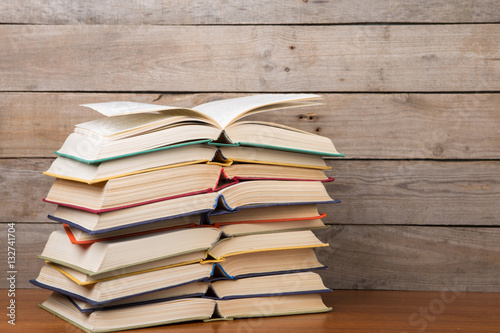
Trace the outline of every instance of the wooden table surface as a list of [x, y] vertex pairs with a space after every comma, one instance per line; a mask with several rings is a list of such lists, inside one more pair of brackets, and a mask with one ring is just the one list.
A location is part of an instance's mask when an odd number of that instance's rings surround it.
[[[254, 332], [258, 333], [269, 332], [316, 332], [364, 332], [368, 333], [383, 332], [409, 333], [414, 332], [472, 332], [477, 333], [500, 332], [500, 293], [407, 292], [403, 291], [335, 291], [324, 296], [325, 303], [333, 307], [333, 311], [328, 313], [266, 318], [240, 319], [232, 321], [222, 321], [207, 323], [192, 323], [142, 329], [131, 331], [135, 333], [154, 332], [232, 332], [241, 333]], [[41, 309], [36, 305], [48, 297], [50, 292], [38, 289], [18, 289], [15, 296], [16, 312], [16, 326], [7, 324], [8, 317], [4, 314], [0, 323], [0, 332], [59, 333], [76, 333], [82, 331]], [[9, 299], [6, 290], [0, 290], [1, 308], [5, 314]]]

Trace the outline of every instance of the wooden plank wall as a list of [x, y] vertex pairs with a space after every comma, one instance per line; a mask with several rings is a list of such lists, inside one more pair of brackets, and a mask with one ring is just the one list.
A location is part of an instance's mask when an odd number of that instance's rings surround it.
[[[42, 250], [49, 233], [59, 227], [45, 218], [55, 208], [41, 201], [53, 181], [41, 174], [54, 159], [53, 151], [58, 149], [75, 124], [98, 117], [95, 113], [77, 105], [92, 102], [127, 100], [171, 105], [192, 106], [211, 100], [267, 92], [315, 92], [324, 95], [324, 106], [256, 116], [331, 137], [337, 146], [348, 157], [329, 161], [336, 181], [328, 186], [330, 193], [344, 203], [325, 208], [331, 228], [317, 235], [332, 245], [317, 254], [331, 268], [322, 274], [328, 286], [337, 289], [441, 290], [500, 291], [500, 208], [499, 201], [500, 185], [500, 11], [496, 0], [417, 1], [409, 0], [372, 1], [368, 0], [317, 1], [313, 0], [193, 1], [61, 1], [7, 0], [0, 3], [0, 189], [0, 230], [5, 236], [8, 223], [16, 222], [18, 288], [30, 287], [28, 279], [35, 278], [42, 263], [34, 257]], [[6, 265], [6, 247], [2, 248], [0, 261]], [[0, 286], [6, 288], [5, 278]]]

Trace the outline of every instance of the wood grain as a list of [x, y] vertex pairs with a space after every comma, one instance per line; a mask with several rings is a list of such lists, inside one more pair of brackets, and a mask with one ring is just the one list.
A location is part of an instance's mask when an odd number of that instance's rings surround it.
[[348, 92], [425, 92], [500, 91], [500, 48], [496, 47], [500, 41], [500, 25], [486, 24], [470, 25], [400, 25], [288, 26], [284, 25], [266, 26], [116, 26], [62, 25], [56, 26], [0, 25], [0, 91], [117, 91], [238, 92], [293, 92], [297, 91]]
[[[500, 225], [500, 207], [498, 203], [500, 180], [500, 163], [496, 161], [448, 162], [436, 161], [380, 161], [338, 160], [329, 162], [333, 169], [327, 173], [336, 178], [335, 182], [325, 185], [331, 196], [341, 200], [341, 204], [321, 206], [321, 209], [327, 213], [326, 223], [332, 224], [443, 225], [474, 225], [481, 226]], [[0, 222], [48, 222], [46, 216], [54, 211], [55, 206], [41, 201], [49, 191], [53, 178], [42, 174], [50, 165], [52, 159], [0, 159], [0, 193], [4, 199], [4, 204], [0, 206]]]
[[[0, 2], [0, 196], [0, 233], [6, 234], [8, 222], [16, 222], [16, 242], [17, 288], [33, 288], [27, 280], [36, 277], [43, 262], [35, 257], [40, 253], [50, 232], [61, 227], [45, 217], [56, 207], [42, 202], [53, 180], [42, 174], [75, 124], [100, 117], [95, 112], [77, 105], [85, 103], [124, 100], [191, 107], [211, 100], [263, 92], [323, 92], [325, 105], [305, 110], [296, 109], [257, 116], [253, 119], [273, 121], [330, 137], [347, 158], [329, 160], [336, 182], [327, 185], [329, 193], [343, 203], [324, 207], [330, 229], [317, 234], [332, 245], [317, 252], [330, 267], [322, 276], [331, 288], [360, 289], [435, 290], [439, 293], [338, 292], [327, 300], [336, 310], [330, 314], [176, 326], [175, 330], [255, 331], [291, 332], [295, 331], [384, 332], [498, 332], [498, 294], [471, 294], [464, 291], [500, 292], [499, 216], [500, 100], [500, 12], [496, 0], [421, 0], [251, 1], [194, 0], [124, 2], [7, 0]], [[25, 294], [19, 289], [19, 329], [32, 332], [78, 331], [35, 306], [47, 292], [31, 289]], [[0, 256], [2, 263], [7, 261], [5, 250]], [[7, 281], [2, 279], [0, 287], [7, 287]]]
[[[318, 257], [322, 263], [328, 265], [330, 269], [320, 272], [327, 287], [335, 289], [421, 290], [485, 291], [499, 292], [500, 246], [497, 241], [500, 234], [499, 228], [477, 227], [382, 226], [352, 225], [336, 225], [325, 231], [317, 232], [318, 236], [322, 241], [329, 242], [330, 247], [318, 249]], [[51, 224], [27, 224], [16, 224], [18, 288], [33, 288], [27, 281], [37, 276], [43, 262], [35, 257], [41, 252], [50, 233], [62, 226]], [[0, 223], [0, 230], [5, 234], [8, 226], [4, 223]], [[0, 254], [1, 262], [6, 262], [6, 252]], [[7, 288], [7, 281], [0, 281], [0, 288]]]
[[498, 202], [500, 191], [500, 163], [496, 161], [452, 162], [429, 161], [332, 161], [330, 164], [333, 168], [329, 174], [335, 177], [335, 182], [326, 185], [330, 195], [341, 200], [342, 204], [325, 206], [324, 210], [328, 215], [326, 222], [338, 224], [378, 224], [431, 225], [500, 225], [500, 206]]
[[[339, 150], [345, 153], [347, 159], [369, 158], [374, 159], [406, 159], [410, 158], [439, 159], [500, 159], [500, 114], [497, 109], [500, 104], [500, 94], [479, 93], [475, 94], [329, 94], [323, 94], [323, 105], [316, 107], [292, 109], [265, 113], [247, 118], [280, 123], [331, 138]], [[249, 94], [215, 93], [185, 94], [73, 93], [0, 93], [0, 157], [6, 158], [19, 157], [54, 157], [53, 151], [59, 149], [76, 124], [99, 118], [99, 113], [77, 105], [88, 103], [125, 100], [188, 107], [192, 107], [212, 100], [238, 97]]]
[[[322, 296], [325, 304], [333, 308], [331, 312], [320, 314], [244, 319], [239, 319], [232, 321], [218, 321], [206, 323], [191, 323], [134, 330], [139, 333], [154, 332], [197, 332], [206, 331], [223, 333], [228, 332], [258, 332], [289, 333], [316, 332], [366, 333], [381, 332], [389, 333], [416, 332], [439, 333], [454, 330], [464, 333], [497, 333], [500, 328], [496, 311], [500, 305], [500, 297], [498, 293], [451, 293], [446, 290], [433, 292], [383, 291], [353, 291], [339, 290]], [[16, 331], [46, 333], [59, 332], [76, 333], [81, 331], [60, 319], [39, 308], [37, 304], [49, 297], [50, 293], [45, 290], [28, 290], [22, 289], [17, 291], [16, 300], [18, 307], [18, 317], [16, 321]], [[7, 321], [1, 321], [0, 326], [1, 331], [9, 331], [13, 328], [7, 325]], [[9, 301], [4, 290], [0, 290], [0, 296], [3, 304]]]
[[356, 23], [414, 22], [423, 23], [463, 23], [496, 22], [500, 21], [500, 16], [496, 2], [492, 0], [419, 1], [403, 0], [381, 1], [371, 0], [297, 1], [275, 0], [277, 1], [255, 0], [251, 2], [240, 0], [228, 2], [220, 0], [202, 1], [173, 0], [131, 2], [90, 0], [69, 2], [60, 0], [41, 3], [34, 0], [25, 0], [19, 1], [5, 0], [0, 3], [0, 22], [21, 24], [126, 24], [130, 25], [145, 24], [167, 25], [190, 24], [311, 24]]
[[48, 222], [47, 215], [55, 211], [55, 205], [49, 204], [42, 201], [46, 196], [53, 182], [54, 178], [43, 175], [43, 171], [47, 170], [53, 160], [49, 159], [0, 159], [0, 195], [2, 198], [2, 204], [0, 210], [0, 222]]
[[[17, 271], [16, 276], [16, 288], [36, 288], [28, 281], [37, 277], [40, 270], [44, 263], [43, 260], [36, 258], [41, 253], [51, 232], [62, 227], [58, 224], [24, 223], [22, 224], [14, 224], [15, 232], [9, 232], [15, 236], [15, 269], [10, 270]], [[4, 267], [7, 267], [7, 248], [2, 245], [2, 252], [0, 255], [0, 260], [4, 263]], [[8, 223], [0, 223], [0, 233], [7, 239]], [[8, 281], [4, 279], [0, 284], [0, 288], [8, 288]], [[1, 244], [7, 244], [3, 242]], [[4, 272], [8, 270], [6, 268]]]
[[321, 240], [329, 242], [330, 248], [320, 248], [317, 254], [321, 262], [327, 265], [331, 268], [321, 273], [325, 284], [335, 289], [419, 290], [480, 291], [499, 292], [500, 250], [498, 239], [500, 232], [499, 228], [482, 228], [403, 226], [365, 226], [344, 225], [333, 226], [325, 231], [317, 232]]

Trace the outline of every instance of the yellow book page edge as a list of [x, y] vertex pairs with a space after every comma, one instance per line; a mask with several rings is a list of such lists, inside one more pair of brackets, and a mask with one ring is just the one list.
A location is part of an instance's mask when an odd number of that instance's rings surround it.
[[127, 176], [148, 172], [177, 167], [180, 167], [190, 165], [207, 163], [207, 165], [210, 161], [206, 159], [200, 160], [189, 162], [187, 162], [170, 165], [158, 167], [145, 169], [121, 174], [109, 177], [100, 178], [92, 180], [88, 180], [76, 177], [66, 176], [53, 173], [46, 171], [42, 173], [52, 177], [63, 179], [75, 181], [89, 184], [93, 184]]

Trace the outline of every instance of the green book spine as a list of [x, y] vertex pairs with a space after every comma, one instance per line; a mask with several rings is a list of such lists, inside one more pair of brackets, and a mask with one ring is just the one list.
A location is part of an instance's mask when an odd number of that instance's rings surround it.
[[91, 160], [84, 159], [73, 155], [61, 153], [57, 151], [54, 153], [58, 155], [69, 158], [88, 164], [97, 164], [106, 161], [133, 156], [141, 154], [153, 152], [168, 149], [172, 149], [176, 148], [190, 145], [210, 143], [212, 141], [208, 139], [204, 140], [201, 140], [186, 142], [178, 144], [165, 146], [157, 148], [126, 154], [101, 159]]

